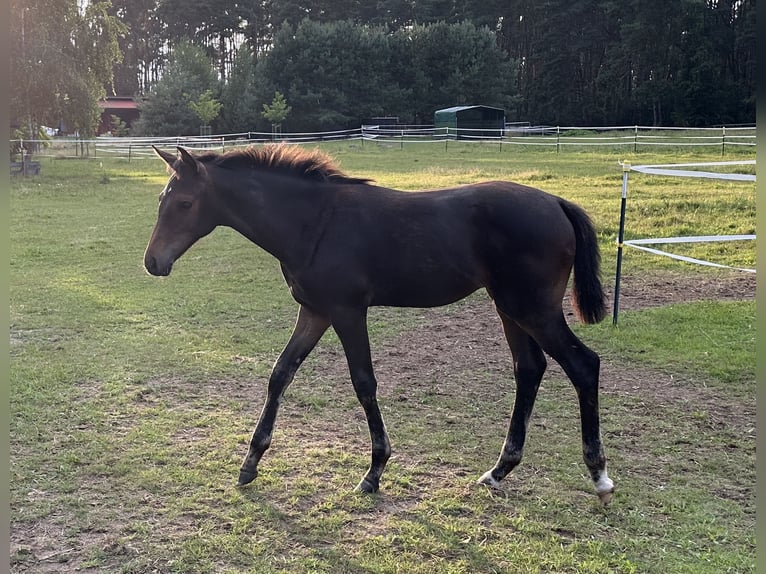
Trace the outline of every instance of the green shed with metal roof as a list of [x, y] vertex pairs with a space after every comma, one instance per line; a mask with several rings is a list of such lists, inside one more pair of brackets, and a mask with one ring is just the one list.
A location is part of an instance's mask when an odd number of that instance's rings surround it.
[[435, 111], [434, 116], [434, 125], [437, 135], [449, 137], [453, 139], [484, 139], [493, 138], [497, 139], [503, 136], [505, 125], [505, 111], [500, 108], [481, 105], [467, 105], [463, 106], [456, 106]]

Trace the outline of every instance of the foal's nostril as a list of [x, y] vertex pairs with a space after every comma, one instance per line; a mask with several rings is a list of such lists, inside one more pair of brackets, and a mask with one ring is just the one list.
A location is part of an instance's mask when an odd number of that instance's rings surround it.
[[157, 266], [156, 259], [152, 256], [146, 254], [144, 261], [144, 266], [147, 272], [153, 275], [158, 275], [157, 270]]

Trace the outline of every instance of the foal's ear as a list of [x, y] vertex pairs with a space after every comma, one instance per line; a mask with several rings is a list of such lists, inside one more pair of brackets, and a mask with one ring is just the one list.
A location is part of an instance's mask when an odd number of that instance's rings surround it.
[[176, 147], [181, 156], [184, 165], [191, 169], [193, 173], [199, 173], [201, 170], [201, 166], [198, 160], [188, 151], [184, 148], [180, 147]]
[[153, 145], [151, 145], [157, 155], [158, 155], [171, 169], [177, 158], [176, 156], [168, 152], [166, 152]]

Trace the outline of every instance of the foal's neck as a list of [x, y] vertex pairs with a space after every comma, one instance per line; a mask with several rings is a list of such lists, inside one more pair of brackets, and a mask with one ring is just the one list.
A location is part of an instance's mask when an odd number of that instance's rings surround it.
[[321, 235], [323, 226], [327, 218], [323, 215], [330, 207], [330, 199], [334, 194], [332, 185], [284, 175], [260, 172], [248, 178], [240, 178], [238, 182], [226, 182], [217, 189], [226, 206], [223, 224], [231, 227], [287, 265], [298, 263], [313, 252], [315, 243]]

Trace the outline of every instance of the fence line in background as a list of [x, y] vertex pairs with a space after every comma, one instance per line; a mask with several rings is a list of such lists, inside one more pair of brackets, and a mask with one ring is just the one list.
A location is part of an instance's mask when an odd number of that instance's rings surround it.
[[679, 128], [675, 127], [623, 126], [603, 127], [537, 126], [507, 124], [504, 129], [481, 128], [452, 128], [417, 125], [365, 125], [355, 129], [320, 132], [301, 132], [274, 134], [270, 132], [245, 132], [204, 136], [156, 137], [122, 137], [102, 136], [90, 140], [62, 137], [56, 137], [50, 140], [10, 140], [11, 148], [39, 157], [81, 157], [85, 158], [120, 157], [129, 160], [153, 156], [152, 146], [167, 148], [181, 146], [202, 150], [223, 150], [227, 148], [278, 141], [297, 144], [339, 141], [359, 141], [361, 145], [373, 143], [383, 146], [401, 146], [413, 143], [432, 143], [444, 145], [447, 150], [450, 143], [455, 141], [497, 145], [500, 150], [507, 146], [554, 147], [559, 151], [564, 147], [632, 147], [635, 153], [641, 148], [657, 146], [670, 147], [720, 147], [721, 155], [725, 155], [727, 147], [756, 147], [756, 127]]

